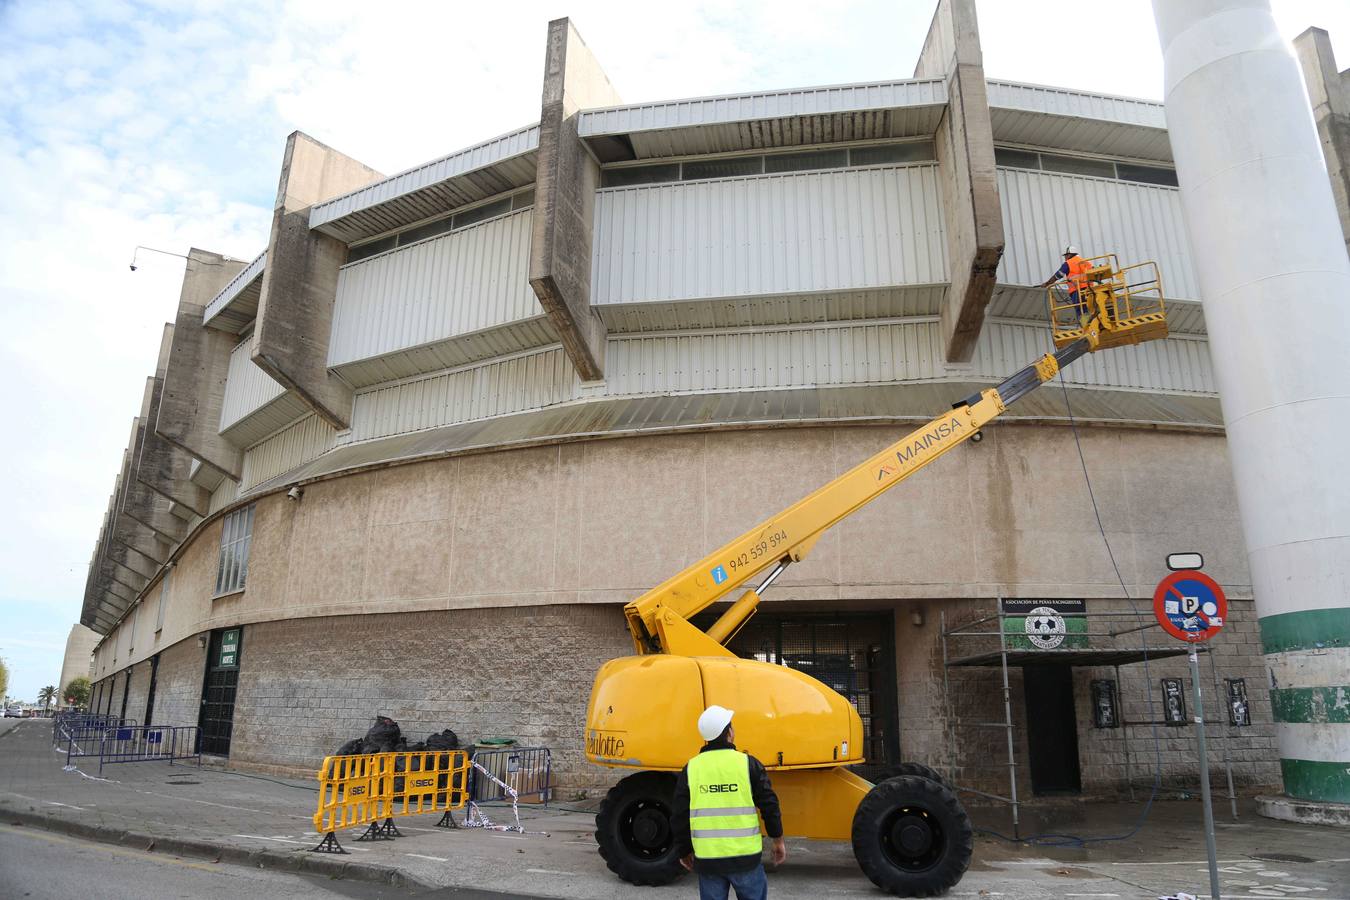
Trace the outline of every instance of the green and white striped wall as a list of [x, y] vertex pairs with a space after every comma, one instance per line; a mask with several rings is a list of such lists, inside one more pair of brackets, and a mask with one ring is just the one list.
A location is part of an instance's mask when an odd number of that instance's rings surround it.
[[1316, 801], [1350, 803], [1350, 607], [1309, 609], [1261, 617], [1260, 622], [1263, 650], [1271, 684], [1271, 701], [1278, 737], [1285, 792], [1292, 797]]

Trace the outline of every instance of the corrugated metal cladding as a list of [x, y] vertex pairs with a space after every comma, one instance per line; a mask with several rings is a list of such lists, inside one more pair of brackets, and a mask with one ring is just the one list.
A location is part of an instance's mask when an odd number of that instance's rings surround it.
[[214, 513], [222, 509], [237, 499], [240, 492], [240, 486], [230, 479], [224, 479], [211, 494], [208, 507], [209, 513]]
[[922, 165], [673, 183], [604, 190], [597, 193], [592, 274], [592, 303], [601, 304], [852, 289], [947, 281], [946, 241], [936, 165]]
[[[515, 446], [552, 440], [677, 431], [709, 427], [735, 427], [857, 421], [925, 421], [957, 399], [986, 387], [988, 383], [955, 381], [926, 384], [759, 391], [672, 397], [641, 397], [603, 400], [468, 423], [343, 446], [260, 488], [275, 489], [289, 480], [313, 478], [391, 460], [412, 460], [468, 451]], [[1217, 398], [1192, 395], [1160, 395], [1129, 391], [1070, 389], [1072, 412], [1077, 422], [1124, 422], [1181, 427], [1216, 433], [1222, 431], [1222, 419]], [[1065, 421], [1068, 413], [1061, 390], [1040, 390], [1021, 400], [1005, 417], [1004, 421]]]
[[574, 369], [562, 350], [557, 348], [360, 392], [356, 394], [351, 431], [343, 441], [357, 441], [550, 406], [575, 398], [579, 392], [579, 383]]
[[[607, 348], [607, 396], [622, 395], [747, 390], [978, 378], [999, 381], [1052, 349], [1045, 326], [988, 323], [969, 369], [949, 370], [944, 364], [939, 324], [931, 321], [882, 324], [798, 328], [783, 330], [611, 339]], [[1095, 355], [1077, 363], [1068, 373], [1069, 382], [1089, 386], [1169, 392], [1211, 393], [1215, 391], [1206, 342], [1177, 338]]]
[[895, 109], [912, 106], [946, 105], [947, 95], [944, 79], [933, 79], [834, 86], [677, 100], [582, 111], [578, 121], [578, 133], [583, 137], [629, 134], [636, 131], [668, 129], [711, 124], [741, 122], [854, 111]]
[[645, 159], [753, 150], [765, 150], [819, 144], [925, 136], [934, 135], [946, 105], [938, 104], [887, 109], [815, 114], [681, 127], [636, 132], [626, 137], [637, 159]]
[[1192, 266], [1181, 213], [1179, 189], [1072, 175], [1003, 168], [997, 171], [1006, 243], [997, 278], [1002, 283], [1031, 285], [1041, 282], [1060, 266], [1064, 244], [1075, 243], [1087, 257], [1114, 252], [1122, 265], [1152, 260], [1158, 262], [1168, 298], [1200, 299], [1199, 288]]
[[243, 327], [256, 316], [262, 278], [266, 263], [265, 250], [231, 280], [219, 294], [209, 302], [203, 314], [203, 324], [237, 333]]
[[608, 304], [596, 308], [609, 334], [695, 329], [798, 324], [938, 315], [948, 285], [939, 284], [864, 290], [782, 295], [766, 295], [693, 301], [667, 302], [646, 301], [628, 304]]
[[986, 82], [989, 106], [1068, 117], [1089, 118], [1166, 130], [1166, 123], [1163, 104], [1158, 102], [1077, 91], [1053, 87], [993, 80]]
[[[611, 337], [607, 347], [607, 382], [600, 388], [583, 390], [561, 349], [553, 349], [357, 392], [351, 431], [336, 439], [335, 446], [532, 411], [583, 400], [582, 407], [619, 396], [650, 395], [687, 396], [708, 393], [980, 379], [997, 382], [1049, 350], [1048, 333], [1039, 324], [988, 323], [971, 368], [949, 370], [943, 363], [939, 325], [933, 320], [662, 336]], [[1138, 348], [1119, 349], [1081, 362], [1069, 374], [1072, 384], [1157, 392], [1211, 393], [1214, 389], [1205, 342], [1173, 338]], [[248, 486], [268, 476], [254, 473], [286, 471], [260, 461], [246, 463]], [[275, 435], [248, 453], [280, 452]]]
[[251, 339], [244, 339], [231, 352], [222, 406], [220, 431], [225, 431], [265, 405], [285, 393], [285, 388], [252, 362], [250, 358]]
[[[986, 312], [989, 318], [1006, 318], [1034, 320], [1043, 324], [1048, 321], [1048, 308], [1046, 290], [1016, 285], [998, 284]], [[1201, 304], [1197, 301], [1170, 298], [1166, 309], [1169, 331], [1174, 334], [1203, 335], [1207, 333]]]
[[335, 371], [356, 389], [422, 374], [430, 374], [471, 364], [475, 362], [508, 355], [557, 343], [557, 334], [541, 311], [540, 315], [449, 340], [420, 346], [336, 367]]
[[334, 428], [315, 415], [311, 414], [258, 443], [244, 454], [241, 489], [245, 491], [271, 478], [294, 469], [318, 457], [335, 446], [337, 433]]
[[339, 273], [329, 350], [329, 365], [335, 367], [540, 315], [539, 304], [529, 284], [528, 272], [533, 210], [527, 209], [344, 266]]
[[536, 123], [403, 172], [350, 193], [315, 205], [310, 211], [310, 227], [348, 242], [377, 234], [534, 181], [539, 129]]
[[[1161, 393], [1189, 393], [1213, 395], [1217, 393], [1206, 340], [1192, 338], [1170, 338], [1142, 345], [1117, 348], [1083, 357], [1065, 371], [1064, 378], [1071, 384], [1093, 387], [1119, 388]], [[987, 323], [970, 364], [978, 377], [1001, 380], [1052, 349], [1048, 328], [1045, 324]]]

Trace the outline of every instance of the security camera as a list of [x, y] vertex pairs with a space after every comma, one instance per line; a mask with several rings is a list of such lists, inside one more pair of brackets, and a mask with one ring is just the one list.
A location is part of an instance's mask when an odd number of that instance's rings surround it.
[[287, 498], [293, 501], [299, 501], [303, 495], [303, 490], [298, 486], [292, 486], [286, 494]]
[[978, 430], [971, 435], [970, 439], [972, 443], [977, 443], [983, 440], [984, 436], [982, 431]]
[[129, 265], [130, 271], [134, 272], [137, 271], [137, 266], [134, 264]]

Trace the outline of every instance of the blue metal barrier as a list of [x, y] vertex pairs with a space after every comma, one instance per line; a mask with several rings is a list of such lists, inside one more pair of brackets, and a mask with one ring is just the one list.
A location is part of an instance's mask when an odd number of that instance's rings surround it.
[[487, 777], [476, 768], [472, 770], [470, 797], [474, 802], [510, 801], [512, 791], [520, 801], [531, 797], [546, 805], [551, 798], [551, 751], [544, 747], [515, 747], [499, 749], [475, 749], [472, 760], [493, 777]]
[[59, 713], [53, 718], [52, 729], [52, 743], [55, 748], [65, 742], [72, 733], [112, 727], [127, 724], [136, 725], [135, 719], [123, 719], [117, 716], [83, 713]]
[[106, 764], [149, 761], [168, 761], [171, 766], [174, 760], [196, 759], [199, 767], [201, 763], [197, 726], [150, 726], [122, 725], [103, 730], [98, 746], [100, 775]]
[[88, 720], [75, 719], [59, 723], [56, 729], [55, 740], [55, 748], [60, 752], [63, 747], [67, 758], [66, 765], [70, 767], [72, 758], [97, 755], [99, 746], [104, 735], [111, 729], [130, 726], [135, 727], [135, 720], [124, 720], [117, 717], [92, 717]]

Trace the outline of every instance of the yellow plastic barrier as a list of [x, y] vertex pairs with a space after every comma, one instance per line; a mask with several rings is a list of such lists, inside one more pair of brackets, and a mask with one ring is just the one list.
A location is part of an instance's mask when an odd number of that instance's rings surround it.
[[468, 800], [468, 784], [471, 762], [467, 751], [412, 751], [326, 757], [317, 775], [319, 783], [318, 805], [313, 818], [314, 831], [325, 836], [314, 852], [346, 853], [336, 839], [336, 830], [367, 825], [368, 829], [358, 840], [384, 840], [399, 836], [392, 817], [441, 812], [445, 824], [450, 810], [463, 808]]

